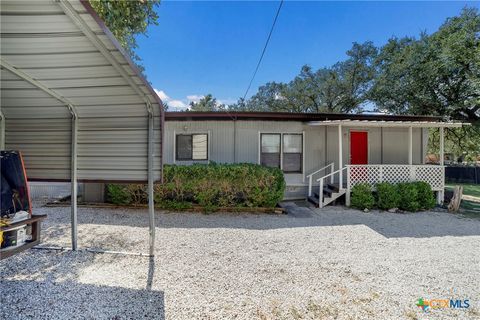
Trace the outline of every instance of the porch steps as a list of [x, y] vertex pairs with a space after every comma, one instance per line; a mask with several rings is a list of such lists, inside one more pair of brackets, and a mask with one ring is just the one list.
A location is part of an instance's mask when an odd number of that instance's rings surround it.
[[334, 184], [328, 184], [324, 186], [323, 191], [323, 198], [322, 205], [320, 206], [319, 199], [319, 193], [314, 191], [313, 195], [308, 197], [308, 201], [309, 201], [319, 207], [324, 207], [331, 203], [346, 193], [346, 189], [339, 189], [338, 185]]

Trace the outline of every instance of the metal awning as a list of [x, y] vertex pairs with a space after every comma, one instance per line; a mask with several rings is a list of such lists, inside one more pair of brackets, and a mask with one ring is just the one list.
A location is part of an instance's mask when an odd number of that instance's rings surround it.
[[0, 145], [6, 149], [20, 150], [23, 154], [29, 179], [45, 181], [72, 181], [72, 248], [76, 249], [76, 181], [135, 182], [148, 182], [150, 221], [150, 254], [153, 255], [154, 232], [153, 187], [154, 181], [160, 181], [162, 174], [162, 143], [164, 114], [161, 101], [87, 1], [80, 0], [68, 1], [63, 0], [19, 1], [6, 0], [0, 3], [1, 23], [1, 114]]
[[452, 122], [418, 121], [388, 121], [366, 120], [328, 120], [324, 121], [314, 121], [308, 122], [308, 125], [315, 126], [336, 126], [341, 125], [347, 127], [385, 127], [408, 128], [410, 127], [415, 128], [458, 128], [464, 126], [469, 126], [469, 123]]

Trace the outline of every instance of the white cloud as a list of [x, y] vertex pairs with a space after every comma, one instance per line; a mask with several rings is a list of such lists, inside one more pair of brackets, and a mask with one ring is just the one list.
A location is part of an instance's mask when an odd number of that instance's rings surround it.
[[[154, 89], [156, 93], [164, 103], [168, 104], [172, 111], [183, 111], [189, 108], [189, 102], [197, 102], [205, 96], [203, 95], [194, 94], [190, 95], [187, 95], [185, 99], [174, 99], [169, 96], [162, 90]], [[219, 105], [221, 104], [230, 105], [236, 102], [236, 100], [228, 98], [226, 99], [217, 99], [217, 104]]]
[[202, 95], [188, 95], [187, 98], [189, 102], [197, 102], [203, 98], [205, 97]]
[[188, 107], [188, 103], [184, 101], [180, 100], [173, 99], [166, 94], [163, 90], [153, 89], [156, 93], [164, 103], [168, 104], [169, 107], [173, 109], [173, 111], [182, 111], [187, 109]]

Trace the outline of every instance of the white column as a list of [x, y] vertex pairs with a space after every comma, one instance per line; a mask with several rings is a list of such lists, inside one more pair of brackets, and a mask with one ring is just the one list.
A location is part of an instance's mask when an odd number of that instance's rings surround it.
[[411, 126], [408, 129], [408, 161], [409, 165], [412, 165], [413, 163], [413, 130]]
[[[443, 168], [444, 164], [444, 128], [442, 127], [439, 128], [440, 136], [440, 148], [439, 152], [440, 164], [442, 167], [442, 170], [446, 170]], [[442, 204], [444, 200], [444, 181], [443, 181], [441, 191], [440, 190], [437, 194], [437, 202], [438, 204]], [[445, 176], [444, 173], [443, 176]]]
[[343, 174], [341, 170], [343, 167], [343, 146], [342, 129], [342, 125], [338, 125], [338, 148], [339, 152], [338, 156], [339, 162], [339, 188], [341, 189], [343, 186]]
[[440, 165], [444, 166], [444, 128], [442, 127], [439, 128], [440, 132], [440, 149], [439, 153], [440, 161]]
[[411, 126], [408, 129], [408, 160], [410, 176], [410, 181], [415, 181], [415, 174], [413, 164], [413, 130]]

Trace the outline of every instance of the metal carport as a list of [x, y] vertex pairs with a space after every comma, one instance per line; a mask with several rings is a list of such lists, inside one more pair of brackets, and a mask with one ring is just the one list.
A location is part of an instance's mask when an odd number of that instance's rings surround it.
[[149, 255], [154, 255], [155, 225], [153, 195], [154, 182], [162, 179], [162, 140], [164, 115], [161, 101], [87, 1], [78, 0], [2, 1], [0, 5], [1, 19], [1, 117], [0, 144], [2, 148], [20, 150], [23, 154], [29, 180], [44, 181], [71, 181], [71, 205], [72, 249], [77, 250], [77, 181], [88, 182], [148, 182], [150, 239]]

